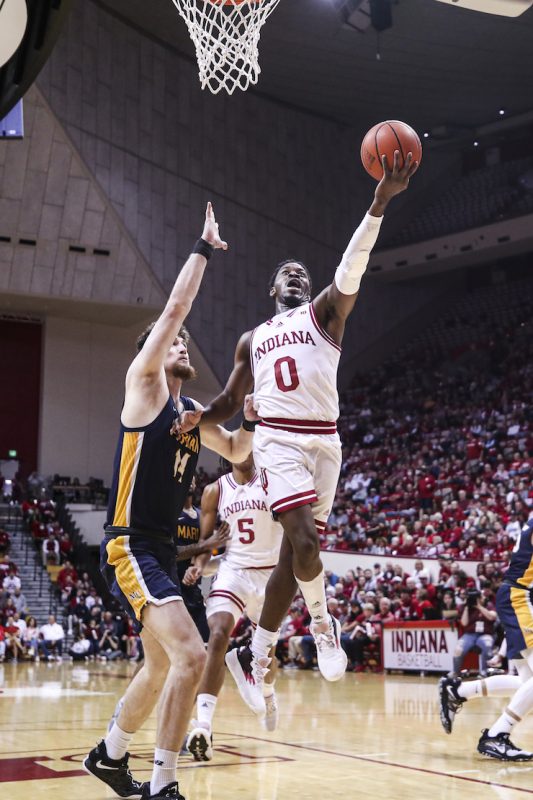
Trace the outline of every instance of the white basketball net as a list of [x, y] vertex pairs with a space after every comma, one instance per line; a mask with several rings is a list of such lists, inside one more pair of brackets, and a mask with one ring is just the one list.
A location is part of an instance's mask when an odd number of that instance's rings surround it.
[[258, 51], [261, 29], [267, 18], [277, 6], [280, 0], [234, 0], [235, 4], [227, 4], [222, 0], [172, 0], [186, 23], [195, 47], [202, 89], [207, 88], [215, 95], [223, 89], [231, 95], [236, 88], [246, 90], [250, 84], [256, 84], [261, 71], [258, 59]]

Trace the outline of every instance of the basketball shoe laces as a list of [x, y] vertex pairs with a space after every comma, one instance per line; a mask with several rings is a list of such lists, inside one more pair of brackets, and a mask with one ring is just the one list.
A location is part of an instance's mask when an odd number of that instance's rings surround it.
[[265, 698], [265, 703], [268, 714], [274, 713], [277, 709], [277, 702], [275, 694], [272, 694]]
[[256, 688], [262, 692], [265, 677], [269, 670], [269, 666], [271, 662], [271, 658], [267, 657], [258, 658], [253, 654], [251, 665], [251, 674], [253, 683], [255, 683]]
[[318, 650], [322, 653], [333, 650], [337, 650], [337, 644], [335, 628], [332, 622], [330, 620], [328, 631], [320, 633], [314, 634], [315, 643]]

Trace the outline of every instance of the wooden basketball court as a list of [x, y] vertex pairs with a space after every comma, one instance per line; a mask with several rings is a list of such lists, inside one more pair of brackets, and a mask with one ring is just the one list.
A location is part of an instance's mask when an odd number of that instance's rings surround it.
[[[533, 764], [506, 764], [477, 757], [475, 749], [480, 730], [493, 720], [505, 701], [500, 698], [471, 701], [458, 716], [453, 736], [446, 736], [440, 726], [436, 701], [436, 678], [347, 674], [339, 684], [328, 684], [316, 673], [284, 671], [277, 682], [281, 713], [279, 729], [270, 735], [260, 727], [241, 702], [229, 676], [215, 718], [215, 760], [206, 764], [195, 764], [190, 756], [180, 758], [180, 788], [189, 800], [280, 800], [287, 797], [310, 798], [444, 798], [454, 800], [473, 796], [509, 800], [533, 794]], [[118, 696], [122, 693], [133, 670], [132, 665], [0, 664], [0, 795], [11, 800], [90, 798], [96, 800], [115, 796], [81, 769], [82, 759], [104, 732]], [[152, 717], [133, 741], [131, 765], [136, 778], [149, 779], [156, 723]], [[525, 720], [513, 738], [525, 748], [533, 748], [533, 722]]]

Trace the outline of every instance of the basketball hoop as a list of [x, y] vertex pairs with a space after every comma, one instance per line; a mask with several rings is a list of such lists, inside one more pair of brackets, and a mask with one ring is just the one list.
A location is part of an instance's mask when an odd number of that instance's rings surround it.
[[256, 84], [261, 70], [258, 59], [258, 51], [261, 29], [267, 18], [277, 6], [280, 0], [172, 0], [186, 23], [195, 47], [202, 89], [207, 88], [215, 95], [223, 89], [231, 95], [236, 88], [245, 91], [250, 84]]

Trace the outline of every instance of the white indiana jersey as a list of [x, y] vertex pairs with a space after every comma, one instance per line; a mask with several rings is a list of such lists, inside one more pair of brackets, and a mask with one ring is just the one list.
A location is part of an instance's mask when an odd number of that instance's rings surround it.
[[264, 492], [257, 474], [247, 483], [242, 485], [236, 483], [231, 473], [219, 477], [219, 495], [218, 510], [220, 517], [230, 525], [231, 537], [225, 551], [224, 559], [231, 566], [237, 569], [262, 568], [277, 566], [283, 531], [281, 524], [273, 520], [267, 506]]
[[251, 338], [251, 368], [254, 375], [254, 404], [259, 417], [302, 420], [336, 421], [339, 415], [338, 395], [336, 386], [338, 365], [341, 349], [319, 324], [312, 303], [308, 303], [275, 316], [255, 329]]

